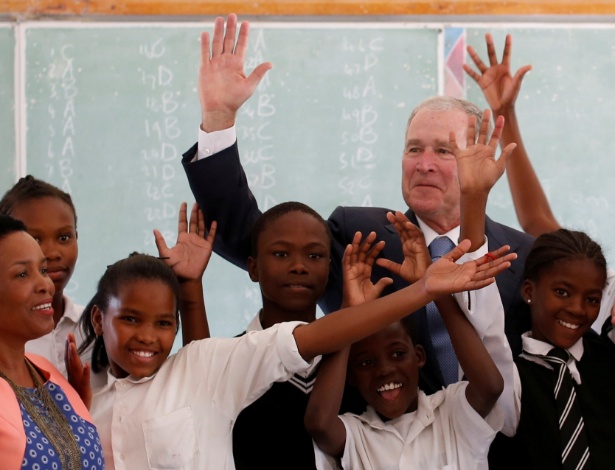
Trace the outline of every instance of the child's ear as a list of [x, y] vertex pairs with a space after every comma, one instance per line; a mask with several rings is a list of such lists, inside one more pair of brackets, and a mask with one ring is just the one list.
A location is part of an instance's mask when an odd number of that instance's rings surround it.
[[250, 278], [253, 282], [259, 282], [258, 271], [257, 266], [257, 262], [255, 257], [249, 256], [247, 260], [248, 273]]
[[523, 299], [525, 303], [530, 304], [534, 293], [535, 287], [534, 282], [526, 279], [523, 283], [521, 289], [521, 294]]
[[92, 309], [91, 315], [91, 319], [94, 329], [96, 336], [103, 336], [102, 317], [102, 312], [98, 306], [94, 305]]
[[415, 354], [417, 358], [417, 364], [419, 368], [421, 368], [425, 365], [426, 359], [426, 353], [422, 345], [415, 345], [414, 348]]

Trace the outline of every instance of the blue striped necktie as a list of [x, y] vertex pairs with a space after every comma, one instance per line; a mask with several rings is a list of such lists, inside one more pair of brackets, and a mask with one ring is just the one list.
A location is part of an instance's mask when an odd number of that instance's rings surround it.
[[[432, 345], [435, 351], [438, 364], [445, 386], [458, 381], [458, 361], [447, 330], [443, 320], [434, 302], [430, 302], [426, 307], [428, 328], [430, 335]], [[435, 238], [429, 246], [429, 251], [433, 262], [446, 254], [456, 246], [447, 236]]]
[[590, 469], [590, 454], [587, 441], [582, 414], [576, 398], [576, 393], [572, 376], [567, 366], [570, 355], [564, 348], [552, 348], [547, 355], [541, 357], [554, 367], [554, 392], [559, 418], [559, 423], [563, 470], [582, 469]]

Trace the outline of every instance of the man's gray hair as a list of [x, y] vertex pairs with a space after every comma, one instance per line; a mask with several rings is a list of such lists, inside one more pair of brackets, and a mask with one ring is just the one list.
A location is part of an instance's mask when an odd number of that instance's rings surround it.
[[420, 103], [412, 112], [408, 120], [407, 127], [408, 128], [412, 120], [418, 112], [424, 109], [441, 112], [452, 110], [457, 110], [462, 112], [469, 116], [475, 116], [476, 127], [477, 131], [476, 134], [478, 138], [478, 130], [481, 127], [483, 114], [482, 110], [477, 106], [469, 101], [448, 96], [435, 96], [427, 99]]

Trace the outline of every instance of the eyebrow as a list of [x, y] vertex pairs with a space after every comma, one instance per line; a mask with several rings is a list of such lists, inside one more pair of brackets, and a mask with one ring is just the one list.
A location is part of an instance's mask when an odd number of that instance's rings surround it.
[[[411, 145], [425, 145], [424, 141], [419, 139], [410, 139], [406, 141], [406, 147], [410, 146]], [[444, 147], [450, 147], [450, 141], [448, 140], [444, 140], [438, 139], [434, 141], [436, 147], [446, 146]]]

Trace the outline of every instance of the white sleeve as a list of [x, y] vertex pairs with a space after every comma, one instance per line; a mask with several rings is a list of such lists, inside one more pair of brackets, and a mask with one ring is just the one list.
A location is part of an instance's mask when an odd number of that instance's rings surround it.
[[210, 132], [206, 132], [199, 127], [198, 144], [198, 149], [196, 157], [192, 161], [200, 160], [220, 152], [233, 145], [236, 139], [236, 130], [235, 126], [230, 127], [230, 128], [218, 131]]
[[[514, 364], [511, 350], [506, 337], [504, 328], [505, 320], [504, 310], [496, 282], [482, 289], [455, 294], [456, 299], [460, 307], [478, 334], [501, 374], [504, 381], [504, 389], [496, 404], [504, 416], [503, 433], [509, 436], [514, 435], [519, 421], [520, 411], [520, 382], [517, 370]], [[466, 254], [459, 260], [477, 259], [487, 254], [487, 239], [485, 244], [475, 252]]]
[[[609, 268], [607, 271], [607, 279], [606, 284], [603, 290], [603, 297], [602, 295], [600, 310], [597, 318], [591, 327], [597, 332], [600, 333], [603, 325], [606, 320], [611, 317], [611, 310], [615, 302], [615, 271]], [[609, 334], [612, 340], [615, 339]]]

